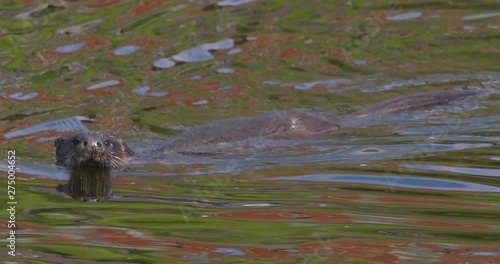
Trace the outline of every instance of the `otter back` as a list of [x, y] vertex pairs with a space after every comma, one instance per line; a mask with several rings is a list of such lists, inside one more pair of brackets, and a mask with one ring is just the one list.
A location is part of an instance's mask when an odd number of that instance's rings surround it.
[[284, 138], [301, 137], [313, 134], [322, 134], [334, 132], [338, 127], [334, 120], [330, 120], [324, 116], [299, 110], [292, 110], [290, 111], [274, 112], [268, 113], [258, 116], [234, 118], [211, 122], [188, 130], [179, 136], [174, 138], [164, 146], [159, 149], [161, 151], [175, 151], [195, 149], [200, 146], [236, 142], [253, 139], [258, 140], [263, 140]]

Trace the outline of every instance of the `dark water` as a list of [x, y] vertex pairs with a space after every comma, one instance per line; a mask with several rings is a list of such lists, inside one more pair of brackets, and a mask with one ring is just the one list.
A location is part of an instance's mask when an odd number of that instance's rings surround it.
[[[3, 234], [16, 230], [15, 258], [5, 242], [0, 259], [7, 262], [90, 263], [103, 261], [120, 263], [499, 263], [500, 175], [500, 111], [499, 96], [500, 70], [498, 63], [500, 9], [494, 1], [66, 1], [3, 1], [0, 5], [0, 100], [1, 148], [5, 162], [0, 166], [3, 182], [2, 203], [16, 201], [15, 228], [8, 228], [9, 210], [2, 215]], [[172, 156], [134, 163], [128, 171], [73, 170], [54, 166], [53, 140], [80, 130], [105, 131], [123, 138], [140, 154], [187, 128], [220, 119], [293, 109], [302, 109], [343, 116], [384, 100], [417, 92], [473, 87], [494, 91], [487, 96], [473, 97], [444, 106], [392, 115], [364, 126], [342, 128], [338, 133], [325, 137], [296, 140], [254, 141], [229, 147], [226, 155], [203, 157]], [[8, 197], [8, 150], [16, 150], [15, 198]]]

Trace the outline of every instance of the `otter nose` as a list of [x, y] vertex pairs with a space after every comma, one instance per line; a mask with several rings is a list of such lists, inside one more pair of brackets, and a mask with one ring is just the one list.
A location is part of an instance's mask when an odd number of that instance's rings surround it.
[[86, 148], [87, 146], [90, 147], [102, 147], [102, 142], [98, 141], [84, 141], [83, 144]]

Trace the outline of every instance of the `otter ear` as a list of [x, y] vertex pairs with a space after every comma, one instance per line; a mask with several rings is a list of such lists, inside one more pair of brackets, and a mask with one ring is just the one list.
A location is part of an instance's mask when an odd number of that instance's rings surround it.
[[64, 139], [60, 137], [61, 138], [56, 139], [54, 143], [56, 148], [58, 148], [64, 143]]

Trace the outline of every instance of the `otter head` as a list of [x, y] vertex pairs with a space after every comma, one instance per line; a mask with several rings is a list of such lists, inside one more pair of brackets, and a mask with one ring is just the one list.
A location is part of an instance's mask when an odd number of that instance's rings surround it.
[[123, 169], [127, 167], [126, 163], [134, 154], [132, 150], [120, 139], [115, 138], [109, 135], [102, 133], [96, 133], [91, 132], [87, 133], [81, 133], [72, 135], [65, 138], [58, 138], [55, 142], [57, 164], [69, 167], [99, 167], [115, 169]]

